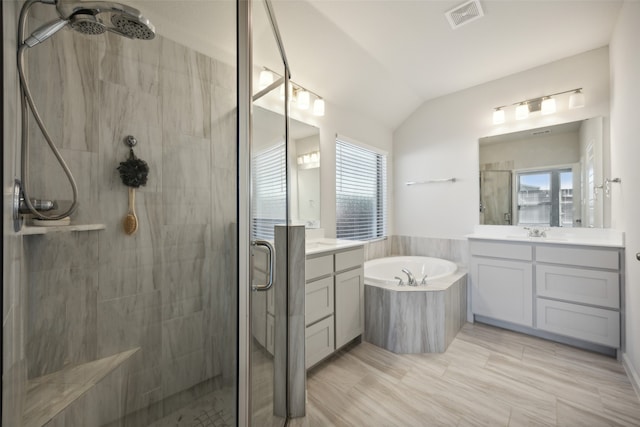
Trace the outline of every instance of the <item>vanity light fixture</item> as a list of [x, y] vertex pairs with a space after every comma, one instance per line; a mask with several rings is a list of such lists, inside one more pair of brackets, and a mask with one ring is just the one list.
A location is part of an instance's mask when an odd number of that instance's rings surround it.
[[[298, 84], [291, 80], [289, 80], [289, 101], [299, 109], [302, 110], [308, 110], [311, 106], [311, 102], [313, 98], [313, 115], [318, 116], [324, 116], [325, 112], [325, 101], [317, 94]], [[261, 71], [259, 79], [259, 84], [262, 90], [272, 84], [276, 85], [279, 79], [283, 79], [283, 76], [276, 72], [265, 67], [263, 71]], [[263, 87], [263, 72], [268, 72], [271, 76], [271, 81]], [[285, 99], [284, 85], [280, 85], [280, 89], [279, 92], [281, 101]], [[266, 82], [268, 78], [265, 73], [264, 81]]]
[[584, 107], [585, 103], [584, 96], [582, 92], [582, 88], [578, 88], [552, 94], [517, 102], [510, 105], [506, 105], [494, 108], [493, 115], [493, 124], [501, 124], [505, 122], [505, 109], [515, 106], [515, 120], [522, 120], [528, 118], [530, 113], [539, 112], [543, 115], [552, 114], [557, 111], [557, 98], [561, 95], [571, 93], [568, 104], [568, 108], [572, 109]]
[[516, 120], [522, 120], [527, 118], [529, 114], [529, 106], [527, 102], [521, 102], [516, 108], [515, 112], [515, 116]]
[[569, 108], [571, 109], [580, 108], [584, 107], [585, 103], [584, 95], [581, 91], [581, 89], [576, 89], [571, 95], [569, 99]]
[[550, 114], [552, 114], [556, 112], [556, 102], [555, 98], [549, 97], [545, 97], [542, 99], [541, 108], [541, 114], [545, 115]]
[[318, 98], [314, 101], [313, 106], [313, 114], [316, 116], [324, 116], [325, 112], [325, 102], [322, 98]]
[[297, 156], [297, 163], [301, 169], [309, 169], [318, 168], [320, 163], [320, 152], [318, 151], [308, 153]]
[[268, 69], [264, 69], [260, 72], [259, 77], [259, 87], [261, 90], [272, 84], [274, 80], [274, 76], [272, 72]]
[[297, 101], [297, 107], [302, 110], [307, 110], [310, 106], [310, 93], [307, 91], [303, 89], [298, 92]]

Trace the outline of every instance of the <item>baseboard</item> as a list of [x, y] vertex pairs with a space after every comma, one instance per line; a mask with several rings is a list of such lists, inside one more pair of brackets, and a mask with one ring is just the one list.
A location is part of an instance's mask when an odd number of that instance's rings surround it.
[[625, 370], [635, 391], [637, 397], [640, 401], [640, 376], [628, 358], [627, 353], [623, 353], [622, 358], [622, 363]]

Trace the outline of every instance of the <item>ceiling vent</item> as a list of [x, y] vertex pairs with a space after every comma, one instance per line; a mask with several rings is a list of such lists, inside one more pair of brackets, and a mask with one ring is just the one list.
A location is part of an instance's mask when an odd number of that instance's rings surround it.
[[471, 0], [460, 5], [452, 9], [445, 13], [447, 19], [453, 30], [461, 26], [480, 18], [484, 16], [484, 14], [480, 2], [477, 0]]

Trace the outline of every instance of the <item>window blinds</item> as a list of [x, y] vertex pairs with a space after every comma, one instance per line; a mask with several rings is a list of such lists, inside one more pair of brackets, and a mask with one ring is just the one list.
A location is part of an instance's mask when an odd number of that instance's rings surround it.
[[353, 240], [369, 240], [384, 237], [386, 233], [386, 156], [368, 149], [337, 139], [336, 144], [336, 232], [337, 238]]
[[274, 236], [274, 225], [279, 224], [286, 224], [287, 194], [286, 169], [285, 164], [286, 160], [284, 140], [274, 146], [254, 156], [252, 163], [252, 181], [253, 189], [252, 212], [253, 239], [263, 239], [272, 240]]

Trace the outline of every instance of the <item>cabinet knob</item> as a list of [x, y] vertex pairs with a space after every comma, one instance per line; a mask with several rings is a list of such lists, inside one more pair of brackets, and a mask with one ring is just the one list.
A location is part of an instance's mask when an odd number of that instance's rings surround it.
[[639, 262], [640, 260], [640, 252], [636, 253], [636, 258]]

